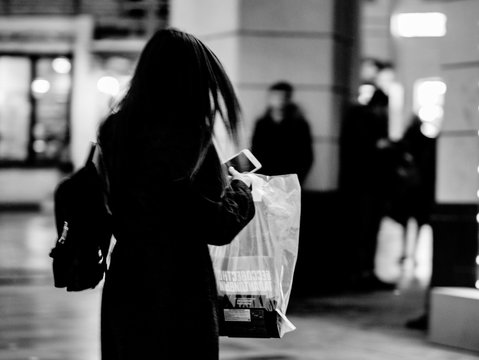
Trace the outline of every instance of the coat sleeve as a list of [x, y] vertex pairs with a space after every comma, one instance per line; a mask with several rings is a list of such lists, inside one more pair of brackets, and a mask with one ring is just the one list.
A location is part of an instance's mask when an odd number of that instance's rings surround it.
[[261, 118], [256, 121], [253, 133], [251, 143], [251, 150], [253, 154], [257, 157], [260, 162], [264, 161], [265, 146], [267, 148], [269, 143], [268, 140], [268, 135], [264, 128], [264, 126]]
[[199, 222], [198, 226], [202, 229], [204, 234], [207, 236], [206, 243], [217, 246], [229, 244], [236, 236], [253, 218], [255, 214], [255, 208], [250, 188], [246, 184], [239, 180], [233, 180], [226, 189], [223, 195], [217, 202], [197, 194], [200, 198], [197, 203], [198, 207], [197, 209]]
[[312, 166], [314, 159], [311, 130], [308, 122], [303, 118], [298, 128], [297, 139], [298, 141], [297, 146], [298, 156], [296, 160], [297, 172], [299, 179], [301, 183], [304, 181], [310, 170]]

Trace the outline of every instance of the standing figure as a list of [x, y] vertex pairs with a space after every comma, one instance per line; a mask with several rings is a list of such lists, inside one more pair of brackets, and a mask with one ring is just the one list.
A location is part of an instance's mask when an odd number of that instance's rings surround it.
[[[404, 263], [410, 255], [416, 267], [416, 252], [421, 228], [430, 222], [430, 217], [435, 199], [435, 149], [436, 139], [424, 135], [422, 129], [422, 121], [415, 115], [402, 138], [395, 146], [397, 150], [393, 183], [393, 188], [388, 215], [403, 227], [403, 248], [400, 262]], [[412, 218], [417, 224], [413, 239], [413, 253], [408, 255], [407, 237], [409, 228], [409, 222]]]
[[293, 86], [286, 82], [279, 82], [274, 84], [269, 88], [268, 101], [268, 108], [262, 117], [257, 120], [252, 139], [252, 152], [262, 164], [261, 173], [267, 175], [297, 174], [301, 183], [303, 183], [313, 163], [312, 139], [309, 125], [301, 110], [293, 101]]
[[101, 321], [102, 360], [171, 359], [218, 359], [217, 291], [208, 244], [221, 245], [229, 243], [254, 216], [254, 207], [248, 178], [231, 168], [232, 181], [228, 180], [212, 141], [215, 118], [218, 113], [235, 139], [238, 116], [238, 104], [231, 84], [218, 59], [204, 44], [190, 34], [168, 29], [156, 32], [143, 50], [127, 93], [121, 102], [118, 111], [107, 119], [100, 128], [99, 139], [110, 185], [109, 202], [113, 217], [114, 233], [117, 242], [113, 251], [103, 290]]
[[344, 118], [340, 141], [340, 188], [344, 202], [345, 214], [349, 215], [346, 220], [350, 225], [345, 234], [351, 243], [353, 270], [352, 268], [353, 286], [359, 290], [387, 290], [395, 288], [394, 284], [386, 283], [379, 279], [375, 272], [375, 261], [380, 223], [386, 212], [389, 167], [387, 154], [390, 143], [388, 137], [388, 96], [377, 87], [367, 105], [355, 104], [350, 107]]

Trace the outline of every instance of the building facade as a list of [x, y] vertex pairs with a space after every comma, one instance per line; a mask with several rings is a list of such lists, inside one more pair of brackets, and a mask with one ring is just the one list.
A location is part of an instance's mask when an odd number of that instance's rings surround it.
[[90, 141], [95, 139], [95, 130], [99, 122], [108, 112], [128, 82], [138, 54], [148, 36], [157, 29], [166, 26], [169, 8], [168, 2], [163, 0], [129, 1], [58, 0], [32, 1], [9, 0], [1, 2], [0, 11], [0, 204], [23, 203], [34, 204], [48, 197], [60, 175], [59, 171], [68, 171], [82, 163], [87, 153]]

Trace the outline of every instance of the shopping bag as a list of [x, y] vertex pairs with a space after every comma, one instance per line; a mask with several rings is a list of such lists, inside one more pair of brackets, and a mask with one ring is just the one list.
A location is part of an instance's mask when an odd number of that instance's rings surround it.
[[297, 175], [269, 176], [250, 174], [253, 184], [253, 196], [256, 213], [252, 220], [228, 246], [209, 246], [216, 278], [219, 300], [218, 314], [220, 335], [234, 337], [281, 337], [286, 333], [295, 329], [294, 325], [286, 318], [286, 312], [291, 292], [294, 271], [298, 253], [301, 191]]

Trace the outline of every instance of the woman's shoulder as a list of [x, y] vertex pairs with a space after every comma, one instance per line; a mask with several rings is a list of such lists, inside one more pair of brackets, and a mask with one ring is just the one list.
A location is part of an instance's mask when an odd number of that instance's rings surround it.
[[117, 113], [112, 113], [109, 115], [100, 123], [97, 136], [98, 140], [99, 144], [107, 142], [113, 136], [115, 120], [119, 117]]

